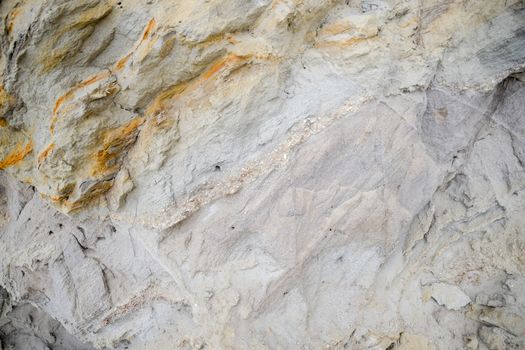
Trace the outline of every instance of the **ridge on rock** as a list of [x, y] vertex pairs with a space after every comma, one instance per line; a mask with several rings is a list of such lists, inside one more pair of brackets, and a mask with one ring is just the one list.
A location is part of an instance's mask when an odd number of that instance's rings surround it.
[[0, 12], [0, 349], [481, 349], [525, 349], [525, 1], [514, 0], [2, 0]]

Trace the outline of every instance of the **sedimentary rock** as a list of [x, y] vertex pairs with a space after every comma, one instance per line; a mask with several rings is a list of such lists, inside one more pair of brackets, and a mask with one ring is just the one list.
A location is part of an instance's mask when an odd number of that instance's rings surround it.
[[10, 302], [0, 317], [0, 338], [5, 348], [188, 349], [488, 349], [521, 348], [525, 343], [525, 2], [513, 0], [192, 0], [3, 0], [0, 4], [0, 281]]

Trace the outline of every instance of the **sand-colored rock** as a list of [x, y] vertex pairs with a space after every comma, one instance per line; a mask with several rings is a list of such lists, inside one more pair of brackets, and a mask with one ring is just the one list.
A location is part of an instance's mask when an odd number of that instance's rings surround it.
[[[475, 349], [518, 348], [524, 343], [525, 225], [525, 3], [518, 0], [47, 0], [4, 0], [0, 4], [0, 285], [17, 313], [6, 309], [0, 316], [0, 346], [9, 348], [26, 341], [35, 349], [56, 346], [61, 341], [99, 349]], [[52, 329], [60, 329], [60, 335], [51, 340]], [[38, 320], [24, 321], [29, 315], [38, 314]], [[4, 326], [15, 319], [17, 327]]]

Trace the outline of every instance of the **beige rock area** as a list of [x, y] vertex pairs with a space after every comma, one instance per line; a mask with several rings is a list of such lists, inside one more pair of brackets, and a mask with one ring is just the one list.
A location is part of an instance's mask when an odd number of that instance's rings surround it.
[[0, 15], [0, 350], [183, 349], [211, 350], [232, 349], [376, 349], [380, 350], [525, 349], [525, 1], [509, 0], [1, 0]]

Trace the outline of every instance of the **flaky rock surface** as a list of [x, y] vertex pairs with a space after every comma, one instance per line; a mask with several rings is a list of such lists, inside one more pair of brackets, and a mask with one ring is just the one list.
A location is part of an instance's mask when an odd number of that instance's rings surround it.
[[513, 0], [1, 0], [0, 13], [0, 349], [525, 349], [525, 2]]

